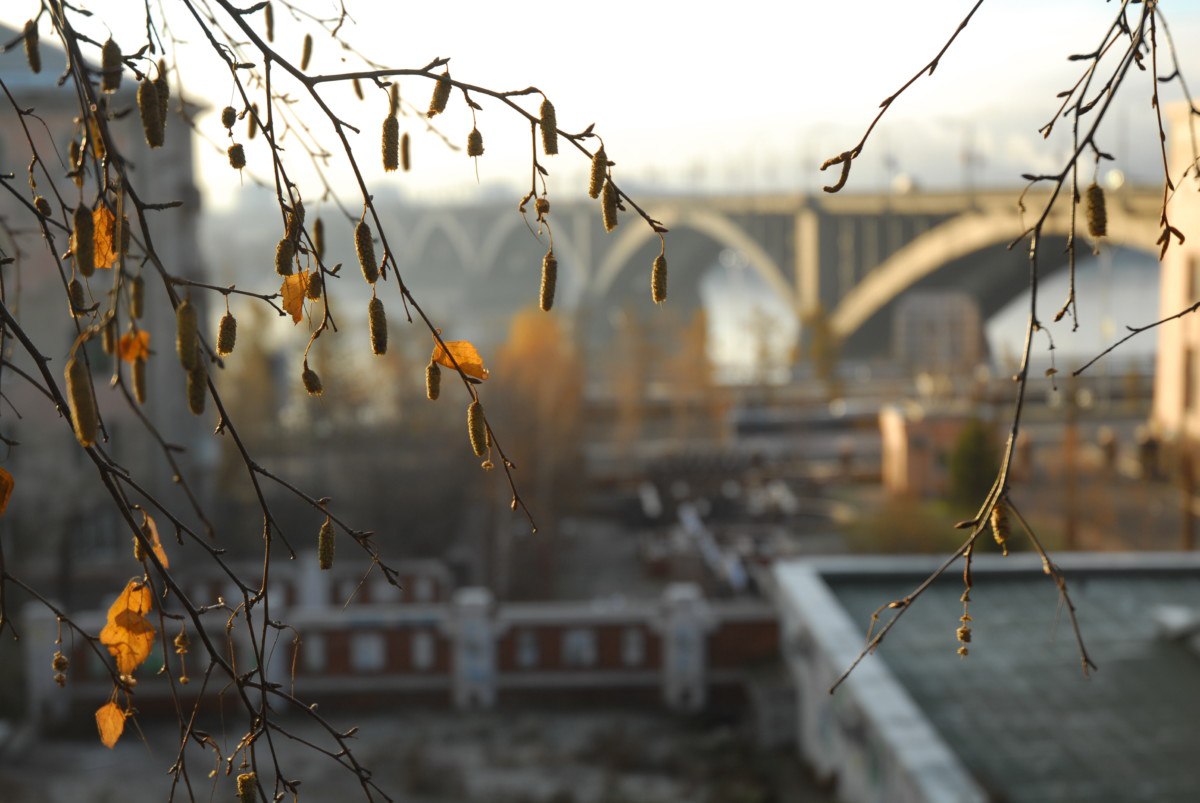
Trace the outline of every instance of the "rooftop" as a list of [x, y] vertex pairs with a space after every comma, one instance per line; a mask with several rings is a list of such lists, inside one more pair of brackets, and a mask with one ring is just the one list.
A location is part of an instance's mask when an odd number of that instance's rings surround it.
[[[1061, 555], [1087, 649], [1099, 669], [1085, 680], [1069, 619], [1060, 606], [1056, 588], [1033, 555], [976, 560], [971, 608], [973, 637], [968, 658], [956, 656], [956, 630], [961, 613], [962, 573], [953, 569], [931, 587], [896, 626], [871, 661], [882, 661], [990, 798], [999, 801], [1192, 801], [1200, 784], [1200, 770], [1194, 761], [1196, 737], [1200, 734], [1200, 657], [1188, 643], [1187, 633], [1173, 636], [1161, 625], [1170, 609], [1200, 610], [1200, 555]], [[821, 560], [813, 564], [851, 619], [863, 629], [878, 606], [909, 593], [934, 566], [926, 559]]]

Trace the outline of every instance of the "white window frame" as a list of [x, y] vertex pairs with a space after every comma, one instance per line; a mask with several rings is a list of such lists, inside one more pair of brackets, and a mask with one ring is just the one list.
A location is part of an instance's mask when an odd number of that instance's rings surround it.
[[383, 633], [369, 631], [351, 633], [350, 639], [350, 666], [355, 672], [370, 673], [380, 672], [385, 668], [387, 657], [386, 640]]
[[630, 667], [644, 665], [646, 658], [646, 641], [645, 634], [641, 628], [632, 626], [623, 628], [621, 638], [621, 653], [623, 665]]
[[598, 657], [597, 640], [595, 630], [588, 628], [570, 628], [563, 632], [561, 644], [561, 658], [563, 666], [567, 667], [584, 668], [595, 666]]
[[517, 666], [522, 669], [533, 669], [537, 667], [540, 661], [540, 648], [537, 631], [530, 628], [524, 628], [517, 631], [515, 646], [515, 658]]
[[416, 630], [410, 634], [410, 656], [411, 666], [418, 671], [426, 671], [432, 669], [436, 656], [436, 647], [433, 634], [426, 630]]

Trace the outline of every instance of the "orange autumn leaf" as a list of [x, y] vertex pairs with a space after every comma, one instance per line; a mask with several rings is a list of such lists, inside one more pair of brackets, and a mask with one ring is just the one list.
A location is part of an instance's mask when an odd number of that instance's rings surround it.
[[302, 271], [295, 274], [286, 276], [280, 290], [283, 300], [283, 307], [293, 318], [294, 323], [299, 323], [303, 316], [303, 303], [307, 293], [311, 275], [309, 271]]
[[10, 500], [14, 487], [14, 479], [10, 472], [0, 467], [0, 515], [2, 515], [6, 509]]
[[453, 370], [455, 365], [450, 356], [452, 356], [464, 373], [469, 377], [482, 381], [488, 379], [489, 371], [484, 367], [482, 358], [472, 343], [468, 341], [445, 341], [446, 350], [442, 348], [441, 344], [436, 343], [430, 360]]
[[111, 268], [118, 258], [115, 239], [115, 215], [106, 207], [102, 205], [93, 211], [94, 264], [96, 268], [106, 269]]
[[123, 733], [125, 718], [125, 713], [115, 702], [110, 701], [96, 711], [95, 717], [101, 741], [108, 748], [113, 748]]
[[129, 332], [121, 336], [118, 345], [118, 352], [121, 360], [131, 364], [140, 359], [145, 361], [150, 355], [149, 345], [150, 333], [144, 329], [136, 332]]
[[105, 626], [100, 633], [100, 640], [109, 650], [115, 659], [119, 674], [130, 674], [149, 656], [153, 646], [155, 630], [147, 618], [153, 607], [153, 600], [150, 588], [139, 580], [130, 580], [125, 589], [109, 609]]
[[142, 513], [144, 519], [143, 524], [143, 531], [150, 543], [153, 551], [164, 568], [169, 568], [169, 561], [162, 545], [156, 524], [151, 516], [143, 510]]

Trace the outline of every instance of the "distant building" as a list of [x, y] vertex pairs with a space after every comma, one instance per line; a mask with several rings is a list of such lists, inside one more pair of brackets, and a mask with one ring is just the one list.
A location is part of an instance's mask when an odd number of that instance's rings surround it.
[[[1159, 328], [1153, 400], [1152, 428], [1167, 441], [1193, 443], [1200, 440], [1200, 316], [1188, 315]], [[1200, 299], [1200, 225], [1200, 193], [1196, 193], [1195, 176], [1180, 179], [1179, 189], [1170, 195], [1167, 212], [1172, 224], [1182, 229], [1187, 237], [1183, 244], [1173, 239], [1162, 261], [1160, 288], [1160, 315], [1165, 317], [1178, 313]], [[1185, 103], [1167, 107], [1169, 160], [1173, 177], [1182, 176], [1184, 166], [1191, 166], [1194, 158], [1189, 132], [1191, 125], [1189, 108]]]
[[[960, 572], [953, 570], [926, 590], [873, 654], [866, 657], [832, 696], [828, 690], [859, 654], [872, 612], [912, 592], [936, 565], [935, 558], [890, 556], [793, 561], [777, 565], [775, 573], [783, 652], [797, 695], [799, 753], [821, 780], [834, 785], [842, 802], [1048, 803], [1052, 801], [1195, 801], [1200, 777], [1193, 753], [1200, 714], [1200, 556], [1179, 554], [1073, 554], [1061, 558], [1088, 652], [1099, 669], [1088, 678], [1082, 676], [1080, 655], [1054, 585], [1033, 554], [976, 557], [971, 607], [973, 635], [968, 658], [958, 657], [955, 630], [962, 612]], [[895, 610], [880, 613], [885, 623]]]
[[[778, 643], [775, 610], [762, 599], [708, 600], [695, 584], [670, 584], [658, 599], [508, 603], [496, 601], [488, 589], [475, 587], [454, 589], [448, 569], [438, 561], [406, 561], [396, 566], [401, 587], [390, 585], [377, 572], [365, 579], [349, 566], [321, 572], [313, 553], [271, 571], [272, 618], [285, 621], [299, 640], [282, 639], [272, 654], [267, 674], [308, 700], [326, 704], [379, 706], [388, 698], [468, 709], [487, 708], [517, 700], [557, 702], [566, 699], [660, 705], [680, 712], [696, 712], [716, 704], [744, 704], [766, 669], [777, 667]], [[36, 603], [27, 608], [21, 634], [25, 652], [29, 718], [36, 725], [54, 724], [110, 692], [112, 679], [88, 643], [78, 642], [72, 652], [68, 686], [59, 689], [43, 666], [52, 650], [57, 627], [52, 613]], [[240, 591], [222, 574], [199, 566], [206, 574], [189, 573], [180, 583], [195, 603], [240, 599]], [[168, 680], [154, 675], [160, 656], [138, 672], [137, 700], [140, 711], [173, 711]], [[92, 633], [104, 622], [104, 610], [76, 613], [72, 620]], [[239, 628], [228, 647], [233, 657], [244, 660], [252, 648]], [[213, 615], [210, 634], [215, 644], [226, 646], [225, 618]], [[207, 665], [202, 641], [193, 634], [191, 667]], [[180, 665], [172, 655], [168, 672], [179, 673]]]
[[[66, 69], [66, 53], [54, 46], [47, 15], [42, 15], [42, 72], [33, 74], [19, 45], [0, 55], [0, 74], [17, 107], [33, 110], [37, 117], [24, 117], [28, 133], [7, 99], [0, 95], [0, 171], [18, 177], [10, 184], [23, 198], [0, 192], [0, 247], [18, 262], [3, 267], [7, 306], [49, 361], [49, 370], [61, 381], [64, 364], [80, 330], [95, 322], [85, 316], [72, 323], [65, 288], [73, 270], [69, 258], [56, 263], [27, 204], [38, 194], [51, 201], [55, 253], [67, 252], [71, 211], [77, 204], [93, 205], [98, 195], [93, 170], [79, 189], [66, 175], [71, 140], [80, 138], [80, 100], [72, 82], [59, 82]], [[4, 525], [39, 535], [39, 548], [53, 546], [40, 537], [45, 532], [71, 533], [70, 559], [82, 565], [128, 555], [129, 535], [116, 519], [107, 496], [56, 409], [32, 386], [5, 370], [4, 375], [5, 408], [0, 419], [0, 432], [22, 444], [4, 454], [5, 465], [18, 479], [18, 491]], [[128, 159], [133, 182], [142, 201], [157, 204], [179, 202], [181, 206], [148, 213], [155, 250], [169, 274], [194, 279], [204, 278], [196, 232], [201, 200], [193, 176], [191, 127], [179, 115], [181, 102], [175, 80], [163, 147], [151, 150], [146, 144], [135, 106], [135, 77], [127, 69], [121, 89], [107, 100], [117, 116], [108, 125], [117, 150]], [[125, 264], [128, 273], [145, 276], [147, 307], [138, 327], [150, 333], [152, 356], [147, 364], [148, 403], [142, 409], [166, 442], [184, 447], [177, 459], [186, 468], [204, 460], [201, 437], [216, 423], [213, 415], [202, 422], [185, 413], [185, 374], [173, 354], [175, 320], [158, 269], [144, 261], [135, 215], [130, 214], [134, 241]], [[162, 451], [119, 392], [108, 387], [116, 359], [102, 353], [98, 337], [87, 344], [100, 408], [109, 438], [103, 447], [145, 487], [168, 502], [180, 498]], [[113, 270], [98, 270], [84, 281], [86, 302], [105, 312], [113, 305]], [[37, 375], [37, 368], [14, 341], [7, 342], [15, 364]], [[0, 42], [20, 42], [20, 32], [0, 25]], [[128, 320], [128, 300], [117, 299], [123, 332]], [[31, 167], [33, 141], [42, 164]], [[200, 472], [188, 472], [188, 479], [199, 484]], [[30, 188], [24, 176], [34, 176], [37, 189]], [[196, 296], [193, 301], [202, 308], [206, 299]]]
[[925, 407], [914, 402], [901, 405], [889, 405], [882, 408], [879, 415], [882, 484], [888, 493], [896, 496], [943, 497], [950, 489], [949, 459], [965, 426], [974, 416], [966, 409], [949, 410]]
[[914, 291], [907, 293], [898, 301], [893, 321], [893, 354], [896, 360], [916, 370], [950, 373], [969, 371], [981, 362], [984, 356], [984, 340], [982, 319], [979, 305], [967, 292], [947, 290], [933, 291]]

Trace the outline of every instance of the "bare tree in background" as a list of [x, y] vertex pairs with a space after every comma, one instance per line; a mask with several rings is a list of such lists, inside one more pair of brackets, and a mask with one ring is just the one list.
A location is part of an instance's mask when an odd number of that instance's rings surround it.
[[[267, 673], [276, 642], [292, 646], [273, 658], [288, 663], [298, 639], [272, 611], [271, 575], [274, 562], [313, 542], [326, 569], [339, 541], [344, 555], [396, 585], [398, 574], [383, 558], [368, 523], [319, 487], [304, 487], [255, 457], [264, 434], [239, 430], [242, 413], [275, 406], [268, 374], [276, 369], [259, 342], [271, 326], [303, 326], [309, 335], [303, 352], [290, 355], [285, 371], [314, 398], [336, 381], [330, 341], [343, 328], [367, 329], [373, 354], [388, 354], [388, 323], [415, 323], [431, 335], [429, 365], [413, 367], [432, 401], [462, 405], [465, 432], [452, 448], [472, 448], [484, 467], [506, 475], [513, 509], [535, 525], [498, 431], [490, 425], [481, 384], [489, 374], [471, 343], [449, 340], [400, 274], [392, 234], [371, 197], [370, 182], [379, 171], [409, 170], [415, 135], [483, 159], [488, 124], [528, 129], [531, 182], [527, 194], [514, 202], [546, 249], [540, 279], [533, 264], [528, 297], [551, 309], [556, 282], [550, 178], [563, 159], [591, 164], [588, 190], [609, 232], [627, 212], [661, 236], [666, 230], [619, 187], [599, 134], [590, 126], [574, 132], [560, 128], [558, 110], [537, 88], [493, 89], [452, 74], [449, 58], [418, 65], [385, 64], [355, 50], [344, 34], [353, 27], [347, 7], [328, 19], [288, 0], [240, 4], [224, 0], [169, 0], [144, 5], [144, 36], [118, 43], [106, 31], [107, 7], [29, 0], [30, 19], [5, 50], [24, 53], [31, 74], [60, 69], [59, 84], [73, 115], [53, 119], [17, 88], [0, 82], [9, 123], [24, 135], [8, 147], [11, 163], [28, 164], [27, 175], [6, 173], [0, 183], [20, 215], [4, 218], [0, 254], [0, 377], [7, 392], [12, 382], [27, 385], [75, 436], [77, 454], [133, 541], [137, 575], [108, 595], [113, 602], [102, 632], [87, 632], [51, 593], [6, 565], [0, 542], [0, 633], [16, 630], [6, 592], [17, 589], [53, 611], [62, 636], [83, 641], [108, 669], [113, 691], [95, 713], [101, 741], [112, 747], [133, 714], [138, 675], [156, 644], [167, 658], [163, 677], [141, 681], [170, 684], [179, 726], [179, 757], [170, 770], [169, 799], [209, 798], [208, 763], [198, 775], [188, 746], [210, 752], [224, 779], [243, 801], [298, 796], [297, 768], [282, 766], [275, 744], [300, 738], [279, 719], [282, 713], [300, 716], [324, 735], [304, 744], [350, 772], [367, 800], [390, 799], [355, 756], [350, 738]], [[264, 270], [246, 286], [218, 286], [168, 257], [160, 221], [196, 199], [156, 196], [139, 158], [194, 131], [226, 152], [230, 170], [273, 189], [279, 232], [274, 252], [254, 255]], [[181, 448], [153, 422], [178, 419], [184, 407], [214, 428], [211, 436], [229, 446], [216, 492], [257, 501], [260, 572], [235, 572], [226, 550], [245, 547], [247, 528], [222, 526]], [[200, 130], [177, 57], [181, 48], [205, 54], [206, 71], [228, 75], [231, 104], [220, 112], [220, 130]], [[229, 754], [195, 726], [201, 705], [216, 696], [235, 703], [243, 735]], [[176, 578], [171, 562], [211, 560], [236, 592], [217, 599], [196, 599]], [[16, 298], [26, 272], [45, 267], [56, 274], [55, 308], [21, 309]], [[125, 440], [152, 442], [169, 482], [122, 461]], [[665, 239], [659, 257], [647, 269], [648, 304], [666, 299]], [[325, 247], [335, 230], [353, 238], [355, 263], [335, 263]], [[441, 129], [439, 115], [452, 104], [465, 104], [473, 121], [469, 130]], [[311, 69], [314, 50], [335, 51], [345, 66], [334, 74]], [[275, 20], [285, 15], [304, 32], [300, 42], [276, 41]], [[0, 499], [23, 491], [21, 471], [0, 470]], [[72, 333], [69, 349], [39, 336], [49, 320]], [[220, 392], [226, 372], [243, 387], [237, 405], [227, 405]], [[358, 192], [339, 196], [330, 177], [333, 170], [349, 172]], [[49, 667], [61, 683], [69, 682], [69, 659], [59, 650]], [[302, 533], [288, 524], [302, 508], [322, 524]], [[139, 119], [144, 145], [122, 134], [123, 119]], [[333, 110], [353, 95], [360, 103], [352, 120]], [[11, 453], [21, 454], [19, 423], [4, 436]], [[224, 310], [218, 331], [207, 332], [207, 309]], [[161, 386], [147, 376], [167, 377], [175, 392], [154, 398]], [[359, 310], [354, 322], [335, 320], [335, 310]], [[234, 657], [234, 638], [250, 646], [251, 655]], [[234, 313], [252, 305], [239, 334]], [[563, 120], [580, 119], [580, 110], [563, 106]]]

